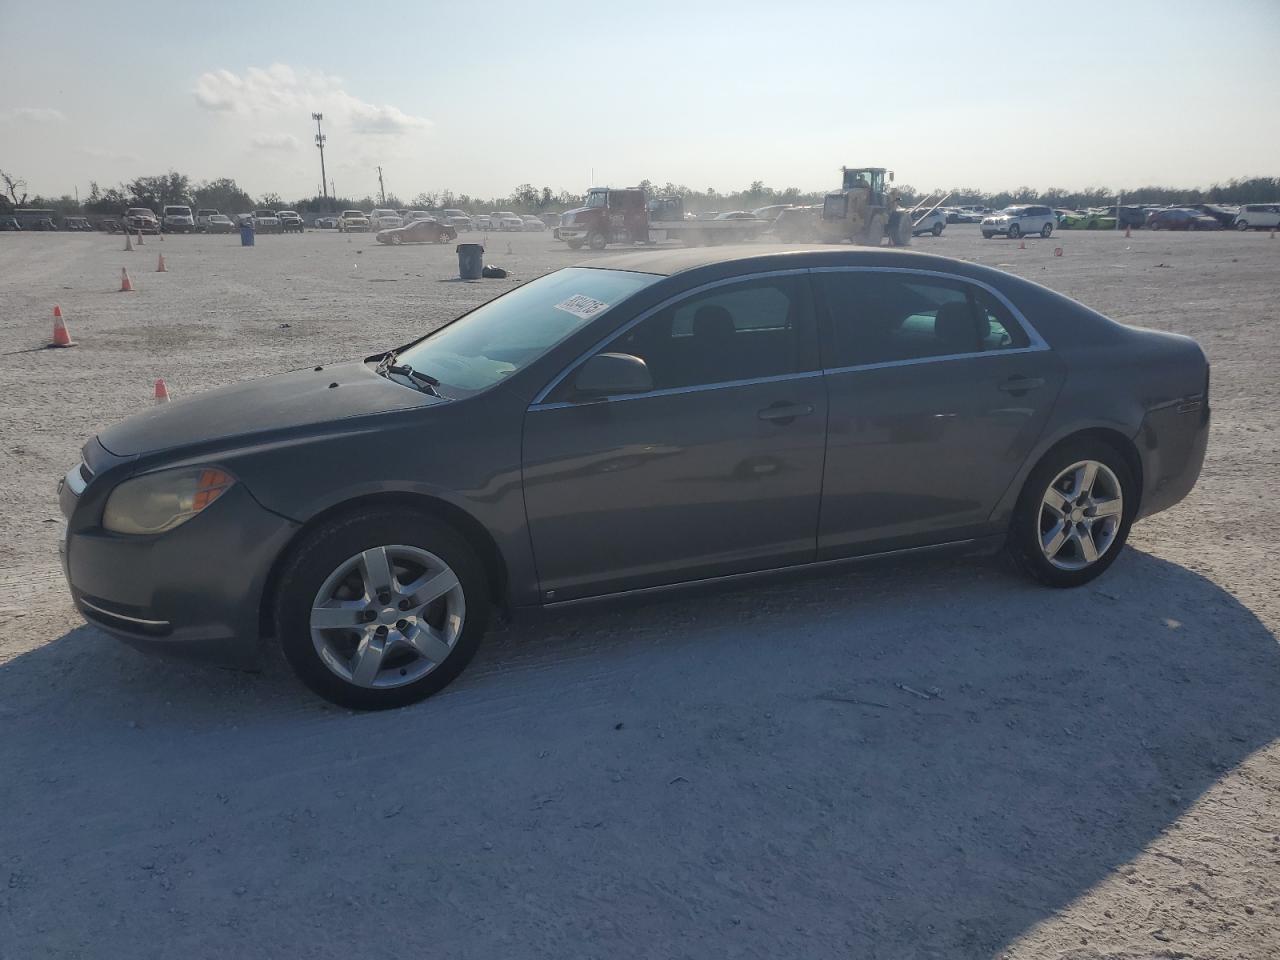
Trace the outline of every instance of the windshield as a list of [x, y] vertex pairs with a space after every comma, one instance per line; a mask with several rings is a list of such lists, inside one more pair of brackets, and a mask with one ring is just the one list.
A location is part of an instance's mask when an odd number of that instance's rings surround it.
[[397, 360], [440, 381], [440, 393], [449, 398], [464, 397], [488, 388], [526, 367], [605, 310], [662, 278], [652, 274], [583, 268], [568, 268], [544, 276], [482, 306], [400, 353]]
[[361, 218], [365, 216], [362, 211], [349, 210], [343, 212], [342, 216], [348, 218]]
[[607, 200], [607, 194], [603, 192], [592, 192], [588, 194], [585, 205], [588, 208], [601, 208], [606, 206]]

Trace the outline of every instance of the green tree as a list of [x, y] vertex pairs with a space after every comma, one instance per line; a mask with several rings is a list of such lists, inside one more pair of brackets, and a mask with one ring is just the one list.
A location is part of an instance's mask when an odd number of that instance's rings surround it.
[[202, 182], [192, 192], [193, 205], [197, 208], [214, 209], [229, 215], [247, 212], [254, 206], [250, 197], [232, 178], [221, 178]]

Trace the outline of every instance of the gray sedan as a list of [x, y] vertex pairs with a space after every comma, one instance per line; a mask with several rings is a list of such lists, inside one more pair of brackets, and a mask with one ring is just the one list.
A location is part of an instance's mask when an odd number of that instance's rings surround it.
[[1127, 327], [1033, 283], [976, 265], [922, 254], [870, 249], [724, 247], [628, 253], [561, 270], [531, 282], [394, 351], [246, 382], [150, 410], [103, 431], [64, 478], [65, 566], [74, 602], [88, 620], [139, 646], [252, 663], [264, 637], [277, 641], [303, 681], [324, 698], [361, 709], [406, 705], [444, 687], [465, 667], [493, 618], [526, 609], [921, 550], [979, 553], [1007, 549], [1033, 578], [1055, 588], [1085, 584], [1115, 561], [1134, 521], [1179, 502], [1197, 482], [1207, 443], [1209, 368], [1201, 348], [1189, 338]]

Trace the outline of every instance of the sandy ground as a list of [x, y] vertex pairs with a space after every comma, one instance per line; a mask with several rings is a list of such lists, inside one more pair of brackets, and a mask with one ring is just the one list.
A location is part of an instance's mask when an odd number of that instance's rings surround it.
[[[1100, 582], [1072, 593], [1038, 589], [998, 562], [904, 563], [674, 599], [556, 614], [492, 635], [469, 671], [444, 694], [406, 711], [358, 716], [317, 702], [276, 662], [259, 676], [151, 660], [86, 627], [70, 606], [57, 569], [55, 483], [95, 430], [148, 404], [156, 376], [178, 393], [385, 347], [494, 295], [512, 282], [456, 283], [452, 247], [387, 248], [334, 234], [263, 238], [250, 250], [233, 238], [173, 237], [124, 254], [118, 237], [0, 233], [0, 957], [493, 957], [1206, 958], [1249, 960], [1280, 956], [1280, 546], [1279, 242], [1262, 235], [1079, 234], [1026, 244], [981, 240], [974, 227], [955, 226], [916, 247], [998, 265], [1084, 300], [1121, 320], [1196, 335], [1213, 361], [1214, 434], [1201, 484], [1184, 504], [1137, 526], [1126, 554]], [[488, 257], [523, 280], [582, 258], [541, 234], [491, 238]], [[79, 348], [45, 352], [53, 303], [61, 304]], [[138, 292], [118, 293], [120, 267], [128, 265]], [[901, 687], [942, 692], [925, 701]]]

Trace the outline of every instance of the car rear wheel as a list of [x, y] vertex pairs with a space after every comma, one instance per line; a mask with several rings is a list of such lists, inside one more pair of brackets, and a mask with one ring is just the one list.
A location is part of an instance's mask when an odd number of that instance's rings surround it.
[[283, 572], [277, 596], [276, 621], [283, 652], [300, 679], [317, 694], [338, 705], [358, 709], [387, 709], [414, 703], [444, 688], [467, 666], [487, 629], [489, 604], [486, 576], [474, 550], [453, 527], [428, 515], [376, 509], [341, 516], [316, 528], [295, 548]]
[[1249, 229], [1249, 225], [1247, 221], [1237, 220], [1236, 223], [1236, 229], [1242, 231], [1246, 231]]
[[984, 231], [982, 235], [983, 235], [984, 239], [991, 239], [994, 237], [994, 233]]
[[1021, 227], [1016, 223], [1009, 226], [1008, 231], [1008, 237], [1011, 239], [1018, 239], [1021, 235]]
[[942, 223], [935, 223], [932, 228], [931, 232], [934, 237], [939, 237], [943, 233], [944, 227]]
[[1053, 231], [1053, 225], [1045, 223], [1040, 232], [1041, 237], [1047, 239], [1050, 237]]
[[1133, 475], [1121, 453], [1103, 441], [1083, 440], [1069, 442], [1051, 451], [1031, 473], [1020, 495], [1010, 532], [1009, 549], [1022, 568], [1036, 580], [1053, 587], [1074, 587], [1089, 582], [1107, 569], [1123, 548], [1132, 522], [1138, 493]]
[[1153, 230], [1160, 230], [1164, 228], [1163, 222], [1157, 219], [1152, 221], [1149, 226]]

